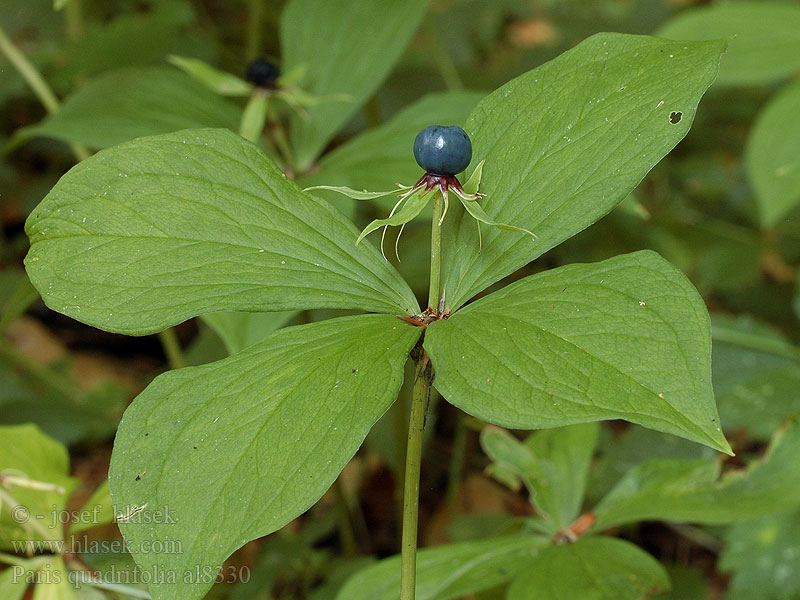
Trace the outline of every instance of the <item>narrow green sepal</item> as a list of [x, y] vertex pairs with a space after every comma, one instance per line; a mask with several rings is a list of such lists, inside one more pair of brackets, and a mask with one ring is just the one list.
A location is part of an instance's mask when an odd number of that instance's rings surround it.
[[478, 195], [479, 186], [481, 181], [483, 168], [485, 163], [485, 158], [476, 166], [472, 174], [465, 184], [462, 186], [465, 194], [470, 195]]
[[391, 226], [400, 226], [405, 224], [417, 217], [427, 204], [436, 190], [428, 190], [418, 189], [405, 200], [404, 208], [384, 219], [377, 219], [371, 222], [361, 233], [356, 242], [356, 246], [368, 234], [382, 227]]
[[[514, 232], [520, 232], [528, 234], [538, 240], [538, 236], [529, 230], [519, 227], [507, 224], [492, 221], [479, 204], [474, 201], [466, 201], [459, 195], [463, 205], [470, 215], [479, 222], [492, 226], [502, 230]], [[478, 224], [479, 241], [481, 239], [480, 228]]]
[[251, 84], [232, 74], [215, 68], [202, 60], [175, 55], [168, 55], [167, 61], [220, 95], [234, 97], [245, 97], [249, 95], [253, 88]]
[[398, 189], [382, 192], [369, 192], [365, 190], [361, 191], [351, 188], [343, 186], [333, 186], [319, 185], [306, 188], [302, 191], [310, 191], [322, 189], [337, 192], [356, 200], [370, 200], [395, 194], [397, 194], [408, 188], [399, 186]]

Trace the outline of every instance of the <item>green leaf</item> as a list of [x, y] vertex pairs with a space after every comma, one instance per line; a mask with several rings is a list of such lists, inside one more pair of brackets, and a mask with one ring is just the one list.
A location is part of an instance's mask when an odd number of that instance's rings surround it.
[[800, 511], [796, 511], [769, 516], [735, 525], [726, 533], [726, 546], [718, 564], [723, 571], [734, 571], [726, 596], [726, 600], [749, 600], [753, 598], [787, 600], [800, 597], [800, 553], [797, 548], [800, 537]]
[[599, 427], [598, 423], [584, 423], [561, 428], [540, 431], [528, 437], [525, 443], [539, 462], [544, 478], [535, 484], [538, 501], [549, 506], [548, 512], [555, 517], [555, 523], [561, 527], [569, 526], [580, 514], [590, 466], [598, 438]]
[[415, 314], [419, 308], [409, 287], [371, 244], [354, 247], [358, 232], [351, 223], [328, 204], [301, 192], [256, 146], [227, 130], [194, 130], [136, 140], [99, 153], [76, 166], [63, 177], [25, 223], [32, 244], [26, 260], [28, 274], [48, 306], [78, 320], [109, 331], [137, 335], [155, 332], [201, 313], [223, 311], [266, 312], [323, 307], [361, 309], [368, 311]]
[[84, 531], [113, 522], [115, 516], [113, 508], [108, 480], [105, 480], [95, 491], [78, 513], [70, 528], [70, 535], [74, 536]]
[[[800, 202], [800, 118], [800, 80], [780, 91], [759, 114], [752, 131], [746, 150], [745, 158], [748, 175], [755, 189], [763, 227], [771, 227], [775, 225]], [[800, 44], [800, 34], [798, 34], [798, 44]], [[800, 6], [796, 9], [800, 14]]]
[[597, 440], [599, 426], [595, 423], [587, 423], [537, 432], [521, 442], [502, 429], [487, 426], [481, 433], [481, 444], [494, 463], [492, 467], [499, 469], [499, 474], [522, 479], [531, 493], [531, 501], [537, 506], [554, 533], [571, 524], [579, 515], [591, 460]]
[[656, 458], [676, 458], [689, 459], [714, 457], [714, 451], [707, 447], [696, 444], [682, 438], [638, 426], [626, 427], [620, 434], [614, 435], [607, 429], [603, 432], [606, 436], [601, 436], [598, 449], [600, 455], [594, 462], [591, 470], [587, 494], [594, 504], [603, 496], [631, 469], [642, 462]]
[[[529, 563], [548, 543], [545, 537], [533, 536], [510, 536], [491, 539], [458, 543], [420, 550], [417, 555], [416, 600], [446, 600], [465, 596], [500, 585], [508, 581]], [[398, 600], [400, 587], [400, 556], [394, 556], [360, 571], [346, 582], [337, 595], [337, 600]]]
[[346, 186], [358, 189], [389, 189], [397, 183], [412, 184], [423, 174], [413, 157], [413, 142], [418, 132], [425, 127], [435, 123], [462, 125], [483, 94], [476, 92], [460, 91], [429, 94], [399, 112], [383, 125], [367, 130], [324, 156], [319, 163], [319, 171], [311, 175], [313, 182]]
[[[117, 513], [144, 507], [139, 516], [119, 524], [138, 564], [145, 570], [157, 568], [176, 572], [177, 584], [154, 582], [149, 589], [156, 600], [201, 599], [212, 582], [190, 577], [197, 568], [216, 567], [245, 542], [279, 529], [311, 506], [328, 488], [358, 448], [370, 428], [396, 398], [408, 354], [421, 332], [390, 315], [359, 315], [283, 329], [231, 357], [212, 364], [169, 372], [157, 378], [133, 403], [124, 416], [117, 435], [110, 470], [111, 491]], [[158, 554], [136, 551], [144, 544], [178, 540], [181, 552]], [[166, 510], [176, 523], [163, 518]]]
[[635, 188], [649, 170], [687, 134], [701, 96], [713, 80], [725, 42], [672, 42], [649, 37], [617, 34], [597, 34], [552, 61], [507, 83], [478, 104], [465, 126], [473, 141], [473, 163], [486, 159], [481, 188], [487, 196], [482, 204], [490, 219], [536, 232], [538, 241], [526, 235], [494, 230], [485, 231], [482, 252], [479, 248], [476, 228], [467, 215], [454, 225], [457, 230], [455, 249], [444, 255], [443, 275], [449, 308], [455, 309], [479, 292], [605, 216]]
[[428, 7], [426, 0], [354, 0], [344, 3], [325, 0], [291, 0], [283, 11], [280, 28], [284, 72], [307, 65], [307, 70], [299, 86], [313, 96], [320, 97], [342, 94], [347, 95], [348, 101], [330, 100], [308, 107], [306, 119], [293, 114], [291, 137], [299, 169], [306, 170], [333, 136], [381, 84], [405, 49]]
[[241, 312], [227, 313], [212, 313], [201, 317], [222, 339], [229, 354], [234, 354], [260, 340], [288, 323], [297, 313], [293, 311], [270, 313], [245, 313]]
[[20, 560], [19, 564], [10, 566], [0, 573], [0, 596], [5, 600], [23, 600], [28, 587], [27, 580], [28, 577], [33, 577], [33, 572], [40, 567], [39, 563], [44, 559], [38, 558], [30, 560]]
[[95, 148], [105, 148], [140, 137], [172, 132], [188, 128], [221, 127], [238, 131], [241, 109], [210, 91], [203, 85], [175, 69], [159, 67], [136, 67], [116, 70], [100, 75], [67, 97], [60, 110], [48, 116], [38, 124], [21, 129], [14, 136], [18, 140], [41, 136], [56, 138], [66, 142], [86, 145]]
[[4, 331], [9, 325], [26, 311], [38, 298], [38, 294], [31, 284], [27, 276], [21, 269], [17, 270], [7, 269], [0, 272], [0, 332]]
[[63, 540], [63, 526], [58, 518], [66, 506], [67, 499], [78, 481], [69, 476], [69, 459], [66, 448], [40, 431], [36, 425], [0, 426], [0, 475], [0, 530], [4, 533], [0, 538], [0, 549], [18, 551], [12, 546], [11, 541], [23, 541], [34, 543], [44, 541], [58, 542]]
[[78, 600], [78, 597], [71, 581], [62, 556], [53, 556], [43, 564], [37, 574], [39, 581], [33, 588], [32, 600]]
[[713, 351], [713, 383], [722, 425], [726, 431], [745, 431], [748, 437], [767, 440], [788, 416], [800, 414], [800, 396], [797, 392], [800, 387], [800, 349], [794, 346], [777, 330], [745, 317], [733, 318], [719, 314], [712, 318]]
[[723, 58], [717, 83], [721, 85], [749, 85], [766, 83], [789, 76], [800, 68], [800, 7], [785, 3], [760, 1], [756, 2], [722, 2], [685, 11], [665, 24], [656, 34], [661, 37], [680, 40], [702, 40], [731, 38], [729, 50]]
[[199, 59], [174, 55], [170, 55], [166, 60], [181, 70], [219, 95], [239, 97], [249, 95], [253, 88], [251, 84], [232, 74], [218, 69]]
[[704, 303], [685, 276], [654, 252], [646, 251], [619, 256], [600, 263], [570, 265], [525, 278], [467, 306], [449, 318], [429, 325], [424, 343], [436, 370], [435, 386], [447, 400], [468, 413], [491, 423], [511, 428], [538, 429], [603, 419], [622, 419], [693, 440], [727, 453], [731, 451], [720, 429], [711, 386], [711, 345], [709, 320]]
[[703, 459], [694, 460], [662, 459], [645, 462], [632, 469], [599, 504], [594, 511], [597, 517], [596, 530], [643, 520], [665, 520], [704, 523], [726, 523], [754, 518], [782, 511], [800, 505], [800, 472], [797, 468], [797, 457], [800, 452], [800, 423], [795, 418], [783, 429], [776, 433], [763, 460], [752, 465], [746, 473], [730, 472], [718, 480], [719, 467], [715, 461]]
[[530, 567], [513, 581], [506, 596], [507, 600], [562, 600], [567, 598], [601, 600], [638, 600], [656, 592], [668, 589], [670, 584], [666, 571], [653, 557], [629, 542], [614, 538], [598, 536], [580, 539], [574, 543], [552, 546], [542, 551]]

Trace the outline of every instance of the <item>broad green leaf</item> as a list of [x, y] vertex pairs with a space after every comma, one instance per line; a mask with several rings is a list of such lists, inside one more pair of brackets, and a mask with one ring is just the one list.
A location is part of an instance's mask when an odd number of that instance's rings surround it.
[[216, 93], [225, 96], [248, 96], [253, 89], [252, 85], [233, 74], [218, 69], [199, 59], [175, 55], [171, 55], [166, 60], [203, 84]]
[[[58, 542], [63, 540], [63, 526], [59, 519], [71, 492], [78, 482], [69, 476], [69, 459], [66, 448], [40, 431], [36, 425], [0, 426], [0, 475], [0, 529], [4, 533], [0, 538], [0, 549], [17, 551], [12, 542], [27, 542], [34, 544], [41, 542]], [[47, 548], [30, 548], [31, 552]]]
[[[215, 363], [173, 371], [158, 377], [133, 403], [123, 417], [115, 442], [110, 474], [112, 496], [117, 513], [140, 514], [118, 523], [141, 569], [158, 567], [175, 572], [179, 584], [153, 583], [149, 589], [155, 600], [192, 600], [201, 598], [212, 583], [191, 578], [196, 568], [215, 568], [246, 542], [276, 530], [305, 511], [321, 497], [359, 447], [370, 428], [395, 400], [402, 378], [404, 364], [421, 331], [389, 315], [359, 315], [282, 329], [231, 357]], [[169, 539], [180, 542], [180, 553], [156, 554], [136, 550]], [[191, 583], [181, 583], [187, 575]]]
[[721, 570], [734, 572], [726, 596], [726, 600], [750, 600], [754, 598], [777, 600], [791, 600], [800, 596], [800, 550], [797, 545], [800, 538], [800, 511], [795, 511], [768, 516], [763, 518], [734, 525], [726, 534], [726, 545], [719, 564]]
[[45, 562], [37, 573], [38, 581], [33, 588], [32, 600], [78, 600], [75, 588], [70, 580], [68, 571], [61, 556], [53, 556]]
[[702, 40], [731, 38], [729, 50], [723, 58], [717, 83], [721, 85], [749, 85], [766, 83], [789, 76], [800, 68], [800, 7], [787, 3], [763, 1], [752, 2], [718, 2], [711, 6], [698, 7], [683, 12], [668, 22], [657, 32], [657, 36], [679, 40]]
[[523, 480], [531, 493], [531, 501], [538, 507], [554, 533], [571, 524], [579, 515], [588, 474], [588, 470], [597, 440], [599, 426], [595, 423], [587, 423], [537, 432], [528, 437], [523, 443], [519, 441], [504, 430], [494, 427], [485, 427], [481, 434], [481, 445], [494, 463], [489, 472]]
[[657, 458], [679, 458], [683, 459], [710, 458], [714, 456], [714, 451], [707, 447], [696, 444], [682, 438], [637, 426], [627, 428], [616, 436], [607, 429], [603, 431], [598, 445], [599, 457], [594, 461], [590, 474], [587, 495], [594, 504], [601, 498], [632, 468], [645, 461]]
[[468, 215], [450, 224], [457, 230], [455, 250], [445, 253], [443, 271], [449, 308], [455, 309], [479, 292], [580, 231], [611, 211], [635, 188], [649, 170], [687, 134], [701, 96], [713, 80], [725, 42], [672, 42], [649, 37], [617, 34], [597, 34], [557, 58], [507, 83], [478, 104], [464, 127], [473, 140], [473, 164], [486, 159], [481, 188], [487, 196], [481, 203], [491, 220], [524, 228], [538, 235], [538, 241], [527, 235], [491, 229], [484, 231], [483, 248], [479, 251], [476, 227]]
[[328, 204], [302, 192], [256, 146], [227, 130], [187, 130], [186, 131], [140, 139], [101, 152], [76, 166], [64, 176], [27, 220], [26, 229], [32, 244], [25, 263], [31, 280], [51, 308], [86, 323], [109, 331], [137, 335], [155, 332], [202, 313], [224, 311], [266, 312], [323, 307], [363, 309], [369, 311], [413, 314], [419, 311], [416, 301], [406, 283], [369, 243], [355, 248], [358, 233], [352, 224]]
[[744, 317], [737, 318], [715, 315], [712, 320], [713, 352], [713, 383], [722, 425], [726, 431], [745, 431], [750, 438], [767, 440], [788, 416], [800, 414], [800, 349], [793, 345], [778, 331], [773, 328]]
[[172, 132], [189, 128], [216, 127], [238, 130], [241, 111], [238, 107], [209, 90], [204, 85], [175, 69], [159, 67], [134, 67], [112, 71], [96, 77], [67, 98], [59, 111], [47, 117], [39, 123], [22, 129], [16, 135], [17, 139], [27, 139], [37, 136], [53, 137], [70, 143], [82, 144], [95, 148], [105, 148], [140, 137]]
[[343, 186], [372, 190], [389, 189], [397, 183], [411, 185], [423, 174], [413, 157], [413, 142], [418, 132], [431, 124], [463, 125], [471, 110], [484, 95], [477, 92], [461, 91], [429, 94], [401, 111], [384, 124], [364, 132], [324, 156], [319, 163], [319, 172], [310, 175], [315, 183]]
[[709, 581], [707, 581], [705, 573], [700, 567], [690, 566], [678, 563], [664, 565], [668, 574], [670, 580], [671, 586], [670, 590], [653, 596], [653, 600], [707, 600], [711, 597]]
[[[6, 600], [22, 600], [28, 588], [26, 577], [33, 577], [32, 572], [36, 567], [33, 561], [20, 561], [20, 564], [10, 566], [0, 573], [0, 597]], [[42, 559], [33, 559], [38, 561]]]
[[669, 588], [669, 578], [662, 565], [651, 556], [631, 543], [617, 538], [598, 536], [581, 539], [574, 543], [552, 546], [542, 551], [533, 563], [513, 581], [506, 596], [507, 600], [551, 600], [578, 599], [605, 600], [637, 600]]
[[[547, 546], [547, 539], [539, 536], [511, 536], [477, 541], [464, 542], [420, 550], [417, 555], [416, 600], [446, 600], [465, 596], [500, 585], [508, 581], [523, 569], [527, 568], [538, 553]], [[364, 569], [349, 579], [336, 596], [338, 600], [398, 600], [400, 588], [400, 556], [394, 556]]]
[[[754, 126], [747, 146], [745, 158], [748, 174], [756, 192], [762, 223], [765, 227], [771, 227], [775, 225], [800, 202], [800, 115], [800, 80], [779, 92], [759, 114]], [[800, 33], [798, 33], [798, 54], [800, 54]], [[799, 14], [800, 7], [796, 7]]]
[[308, 67], [298, 86], [317, 98], [346, 94], [347, 100], [332, 98], [308, 107], [306, 118], [293, 114], [291, 137], [298, 167], [303, 171], [308, 168], [333, 136], [380, 85], [405, 49], [428, 7], [426, 0], [352, 0], [344, 3], [327, 0], [291, 0], [283, 11], [280, 28], [283, 68], [286, 72], [302, 66]]
[[800, 423], [795, 419], [775, 435], [763, 460], [754, 464], [745, 472], [731, 472], [718, 479], [719, 467], [715, 461], [706, 459], [684, 460], [657, 459], [643, 463], [631, 470], [600, 503], [593, 512], [598, 516], [595, 529], [601, 530], [621, 524], [647, 520], [665, 520], [704, 523], [725, 523], [755, 518], [785, 510], [800, 505], [800, 472], [797, 468], [797, 457], [800, 452]]
[[511, 428], [537, 429], [605, 419], [623, 419], [665, 432], [675, 434], [725, 452], [731, 451], [720, 429], [711, 384], [711, 346], [709, 318], [702, 300], [685, 276], [655, 253], [644, 251], [612, 258], [601, 263], [572, 265], [530, 276], [477, 301], [444, 320], [433, 322], [427, 329], [425, 345], [436, 371], [435, 386], [449, 402], [484, 421]]
[[23, 314], [38, 297], [38, 294], [31, 284], [29, 279], [21, 269], [17, 270], [0, 270], [0, 332], [4, 331], [13, 321]]
[[538, 484], [537, 497], [542, 500], [546, 497], [551, 507], [548, 512], [556, 517], [556, 523], [561, 527], [567, 527], [579, 516], [590, 466], [597, 442], [599, 427], [598, 423], [584, 423], [561, 428], [539, 431], [528, 437], [525, 442], [541, 465], [545, 478]]
[[229, 354], [234, 354], [260, 340], [285, 325], [296, 315], [296, 311], [287, 311], [283, 312], [263, 313], [226, 312], [203, 315], [202, 318], [222, 339]]

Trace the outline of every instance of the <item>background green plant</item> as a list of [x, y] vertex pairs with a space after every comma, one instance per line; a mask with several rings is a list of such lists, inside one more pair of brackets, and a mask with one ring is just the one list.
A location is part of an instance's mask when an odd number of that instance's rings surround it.
[[[445, 92], [411, 103], [426, 91], [439, 89], [444, 79], [451, 85], [467, 82], [470, 88], [490, 89], [553, 56], [600, 28], [645, 33], [661, 30], [669, 36], [717, 38], [737, 34], [722, 62], [722, 74], [703, 104], [693, 134], [636, 189], [635, 198], [650, 216], [643, 225], [641, 209], [615, 211], [606, 219], [524, 268], [516, 277], [572, 262], [592, 262], [643, 248], [653, 248], [688, 274], [713, 312], [714, 363], [713, 380], [720, 408], [721, 426], [730, 434], [740, 457], [756, 454], [789, 414], [796, 414], [797, 326], [792, 307], [797, 256], [794, 208], [799, 197], [793, 178], [797, 138], [791, 127], [793, 85], [782, 85], [797, 69], [791, 62], [796, 5], [792, 3], [753, 3], [683, 11], [674, 22], [665, 23], [667, 7], [634, 3], [601, 3], [589, 10], [567, 2], [535, 8], [523, 4], [459, 2], [449, 6], [435, 5], [390, 79], [365, 112], [365, 122], [375, 124], [375, 106], [388, 115], [407, 103], [410, 107], [361, 135], [354, 135], [363, 125], [356, 120], [336, 137], [351, 140], [326, 153], [315, 170], [301, 177], [301, 186], [317, 183], [383, 189], [416, 176], [416, 167], [408, 160], [410, 141], [418, 129], [432, 121], [462, 122], [483, 93]], [[235, 10], [217, 8], [212, 20], [197, 8], [165, 1], [144, 12], [119, 12], [108, 28], [94, 28], [93, 22], [111, 16], [87, 3], [83, 4], [83, 27], [76, 28], [74, 16], [63, 13], [71, 41], [62, 43], [60, 33], [46, 38], [48, 32], [62, 32], [60, 20], [39, 19], [38, 35], [48, 40], [43, 43], [27, 36], [14, 38], [39, 66], [49, 84], [65, 98], [63, 112], [13, 136], [12, 167], [0, 171], [14, 193], [11, 206], [21, 206], [23, 215], [36, 204], [71, 160], [58, 146], [30, 138], [34, 133], [51, 135], [75, 144], [101, 148], [143, 135], [166, 133], [185, 127], [220, 126], [236, 130], [242, 105], [235, 100], [225, 100], [180, 73], [164, 67], [167, 54], [198, 57], [240, 74], [244, 44], [237, 48], [236, 35], [207, 27], [210, 22], [223, 22]], [[53, 435], [72, 443], [79, 439], [102, 439], [115, 429], [121, 408], [131, 391], [116, 381], [117, 398], [103, 385], [92, 395], [66, 370], [73, 361], [70, 356], [54, 369], [39, 365], [9, 346], [3, 355], [4, 381], [15, 382], [2, 408], [5, 422], [39, 421]], [[722, 541], [729, 542], [719, 566], [735, 573], [728, 592], [732, 597], [747, 597], [747, 590], [759, 589], [773, 597], [792, 597], [792, 580], [777, 576], [791, 566], [792, 539], [765, 533], [790, 524], [797, 506], [785, 481], [750, 500], [756, 509], [774, 505], [780, 509], [775, 514], [753, 513], [735, 519], [755, 518], [727, 530], [681, 529], [680, 536], [701, 548], [723, 548]], [[586, 507], [592, 509], [609, 488], [604, 486], [636, 465], [637, 458], [698, 459], [699, 446], [684, 445], [634, 428], [613, 435], [602, 429], [588, 483]], [[315, 321], [332, 315], [312, 310], [296, 315], [263, 315], [220, 313], [215, 327], [230, 352], [241, 349], [286, 322]], [[329, 576], [333, 589], [344, 580], [333, 558], [308, 545], [331, 546], [309, 531], [298, 539], [273, 544], [321, 566], [310, 571]], [[425, 293], [426, 264], [413, 256], [424, 249], [427, 226], [410, 228], [401, 271], [418, 297]], [[6, 269], [3, 290], [3, 325], [13, 323], [34, 298], [24, 276]], [[429, 344], [456, 334], [459, 321], [485, 323], [480, 311], [492, 308], [490, 299], [431, 329]], [[227, 353], [216, 336], [204, 328], [186, 359], [204, 362]], [[561, 39], [527, 48], [520, 44], [520, 30], [542, 21], [554, 27]], [[706, 463], [672, 465], [676, 477], [701, 477], [700, 483], [714, 488], [714, 470]], [[24, 247], [13, 225], [5, 229], [10, 238], [2, 244], [4, 260], [16, 266]], [[677, 498], [669, 511], [641, 518], [707, 522], [681, 506], [685, 499]], [[26, 95], [23, 82], [7, 67], [3, 89], [14, 106]], [[292, 593], [284, 575], [270, 576], [269, 557], [282, 554], [266, 545], [260, 569], [269, 583]], [[385, 214], [385, 206], [355, 208], [330, 198], [360, 223]], [[44, 173], [20, 178], [32, 151], [47, 157], [49, 167]], [[288, 164], [274, 144], [276, 130], [269, 128], [259, 143], [278, 164]], [[265, 32], [274, 31], [281, 11], [269, 4], [261, 14]], [[313, 89], [306, 85], [311, 94], [352, 93], [356, 106], [374, 91]], [[698, 581], [691, 573], [668, 568], [675, 588]], [[175, 100], [159, 106], [158, 98], [146, 98], [148, 78], [159, 81], [163, 83], [150, 88], [155, 95], [173, 93]], [[49, 18], [51, 7], [46, 4], [13, 15], [21, 24], [38, 10]], [[655, 584], [665, 581], [662, 572], [644, 569], [641, 580]], [[538, 185], [557, 172], [546, 165], [529, 180]], [[771, 558], [753, 569], [743, 557], [762, 553]], [[445, 272], [460, 282], [463, 270], [452, 258]], [[621, 534], [635, 541], [645, 525], [626, 526]], [[705, 490], [715, 499], [736, 495], [725, 484], [721, 491]], [[572, 121], [567, 113], [552, 124], [553, 135]], [[131, 79], [124, 77], [132, 64], [155, 63], [154, 67], [141, 67]], [[476, 347], [470, 365], [485, 360], [486, 348]], [[115, 104], [113, 91], [120, 89], [120, 100], [131, 98], [129, 117], [122, 102]], [[80, 125], [87, 112], [99, 115], [90, 129]], [[442, 426], [429, 425], [443, 434], [452, 415], [444, 408]], [[540, 235], [543, 228], [534, 213], [526, 224]], [[297, 115], [284, 106], [290, 127], [287, 133], [290, 140]], [[770, 37], [758, 32], [757, 25], [775, 21]], [[655, 300], [644, 298], [632, 308], [653, 309]], [[498, 160], [494, 167], [516, 173], [513, 163]], [[499, 171], [486, 177], [489, 187], [504, 179]], [[278, 55], [273, 36], [265, 35], [265, 47]], [[458, 382], [439, 382], [450, 387], [450, 398], [455, 402]], [[522, 188], [539, 196], [554, 187]], [[105, 80], [113, 83], [95, 95], [89, 92]], [[592, 548], [594, 533], [574, 549]], [[587, 146], [585, 161], [603, 158]], [[3, 20], [3, 30], [15, 32], [18, 26]], [[347, 108], [334, 102], [322, 105], [328, 110]], [[633, 172], [620, 177], [630, 177], [631, 187], [641, 178]], [[396, 451], [391, 448], [382, 455], [391, 463]], [[394, 416], [376, 426], [386, 432]], [[109, 106], [106, 130], [100, 110]], [[636, 126], [620, 112], [621, 125]], [[290, 560], [283, 560], [282, 571], [291, 573]], [[570, 189], [553, 190], [560, 197], [569, 196]], [[119, 74], [104, 72], [116, 66], [125, 67]], [[518, 266], [511, 252], [507, 270]], [[253, 308], [246, 299], [235, 309]], [[471, 226], [458, 235], [474, 236]], [[378, 451], [382, 444], [377, 440], [368, 446]], [[559, 107], [567, 111], [574, 106], [564, 101]], [[449, 295], [454, 306], [461, 302], [457, 295]], [[64, 293], [61, 310], [72, 298]], [[498, 36], [504, 18], [510, 25]], [[29, 313], [43, 318], [41, 307]], [[246, 597], [248, 585], [241, 585], [241, 597]], [[767, 481], [780, 481], [766, 470]], [[313, 581], [300, 588], [307, 595]], [[491, 280], [475, 284], [477, 292]], [[432, 597], [449, 597], [447, 589]], [[455, 259], [474, 260], [467, 253]], [[582, 214], [589, 223], [598, 217]], [[388, 73], [394, 57], [383, 66]], [[623, 513], [636, 514], [628, 504]], [[298, 149], [297, 158], [311, 151]], [[467, 463], [468, 472], [480, 465]], [[209, 304], [201, 297], [195, 306]], [[533, 117], [547, 114], [542, 107]], [[137, 43], [124, 45], [133, 35]], [[215, 60], [213, 49], [223, 49]], [[690, 118], [678, 124], [688, 128]], [[191, 96], [196, 102], [179, 102]], [[143, 31], [154, 37], [145, 41]], [[450, 352], [453, 362], [461, 356]], [[479, 377], [479, 370], [465, 372]], [[472, 295], [468, 284], [463, 294]], [[547, 275], [555, 280], [559, 271]], [[320, 529], [330, 528], [330, 519]]]

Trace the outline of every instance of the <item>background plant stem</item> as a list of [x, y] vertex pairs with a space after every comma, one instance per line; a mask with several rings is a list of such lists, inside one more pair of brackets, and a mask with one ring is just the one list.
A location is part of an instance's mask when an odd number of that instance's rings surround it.
[[158, 334], [161, 343], [171, 369], [176, 369], [183, 368], [186, 364], [178, 339], [173, 327], [163, 331]]
[[83, 13], [81, 0], [69, 0], [63, 9], [65, 20], [65, 26], [68, 40], [73, 43], [79, 41], [82, 37], [84, 32]]
[[248, 61], [258, 58], [261, 52], [262, 34], [264, 11], [264, 0], [247, 0], [248, 16], [246, 45], [246, 57]]
[[[36, 68], [15, 45], [0, 26], [0, 50], [28, 84], [44, 107], [50, 114], [59, 111], [60, 104], [58, 99]], [[90, 151], [83, 146], [71, 144], [70, 148], [78, 161], [83, 160], [91, 155]]]

